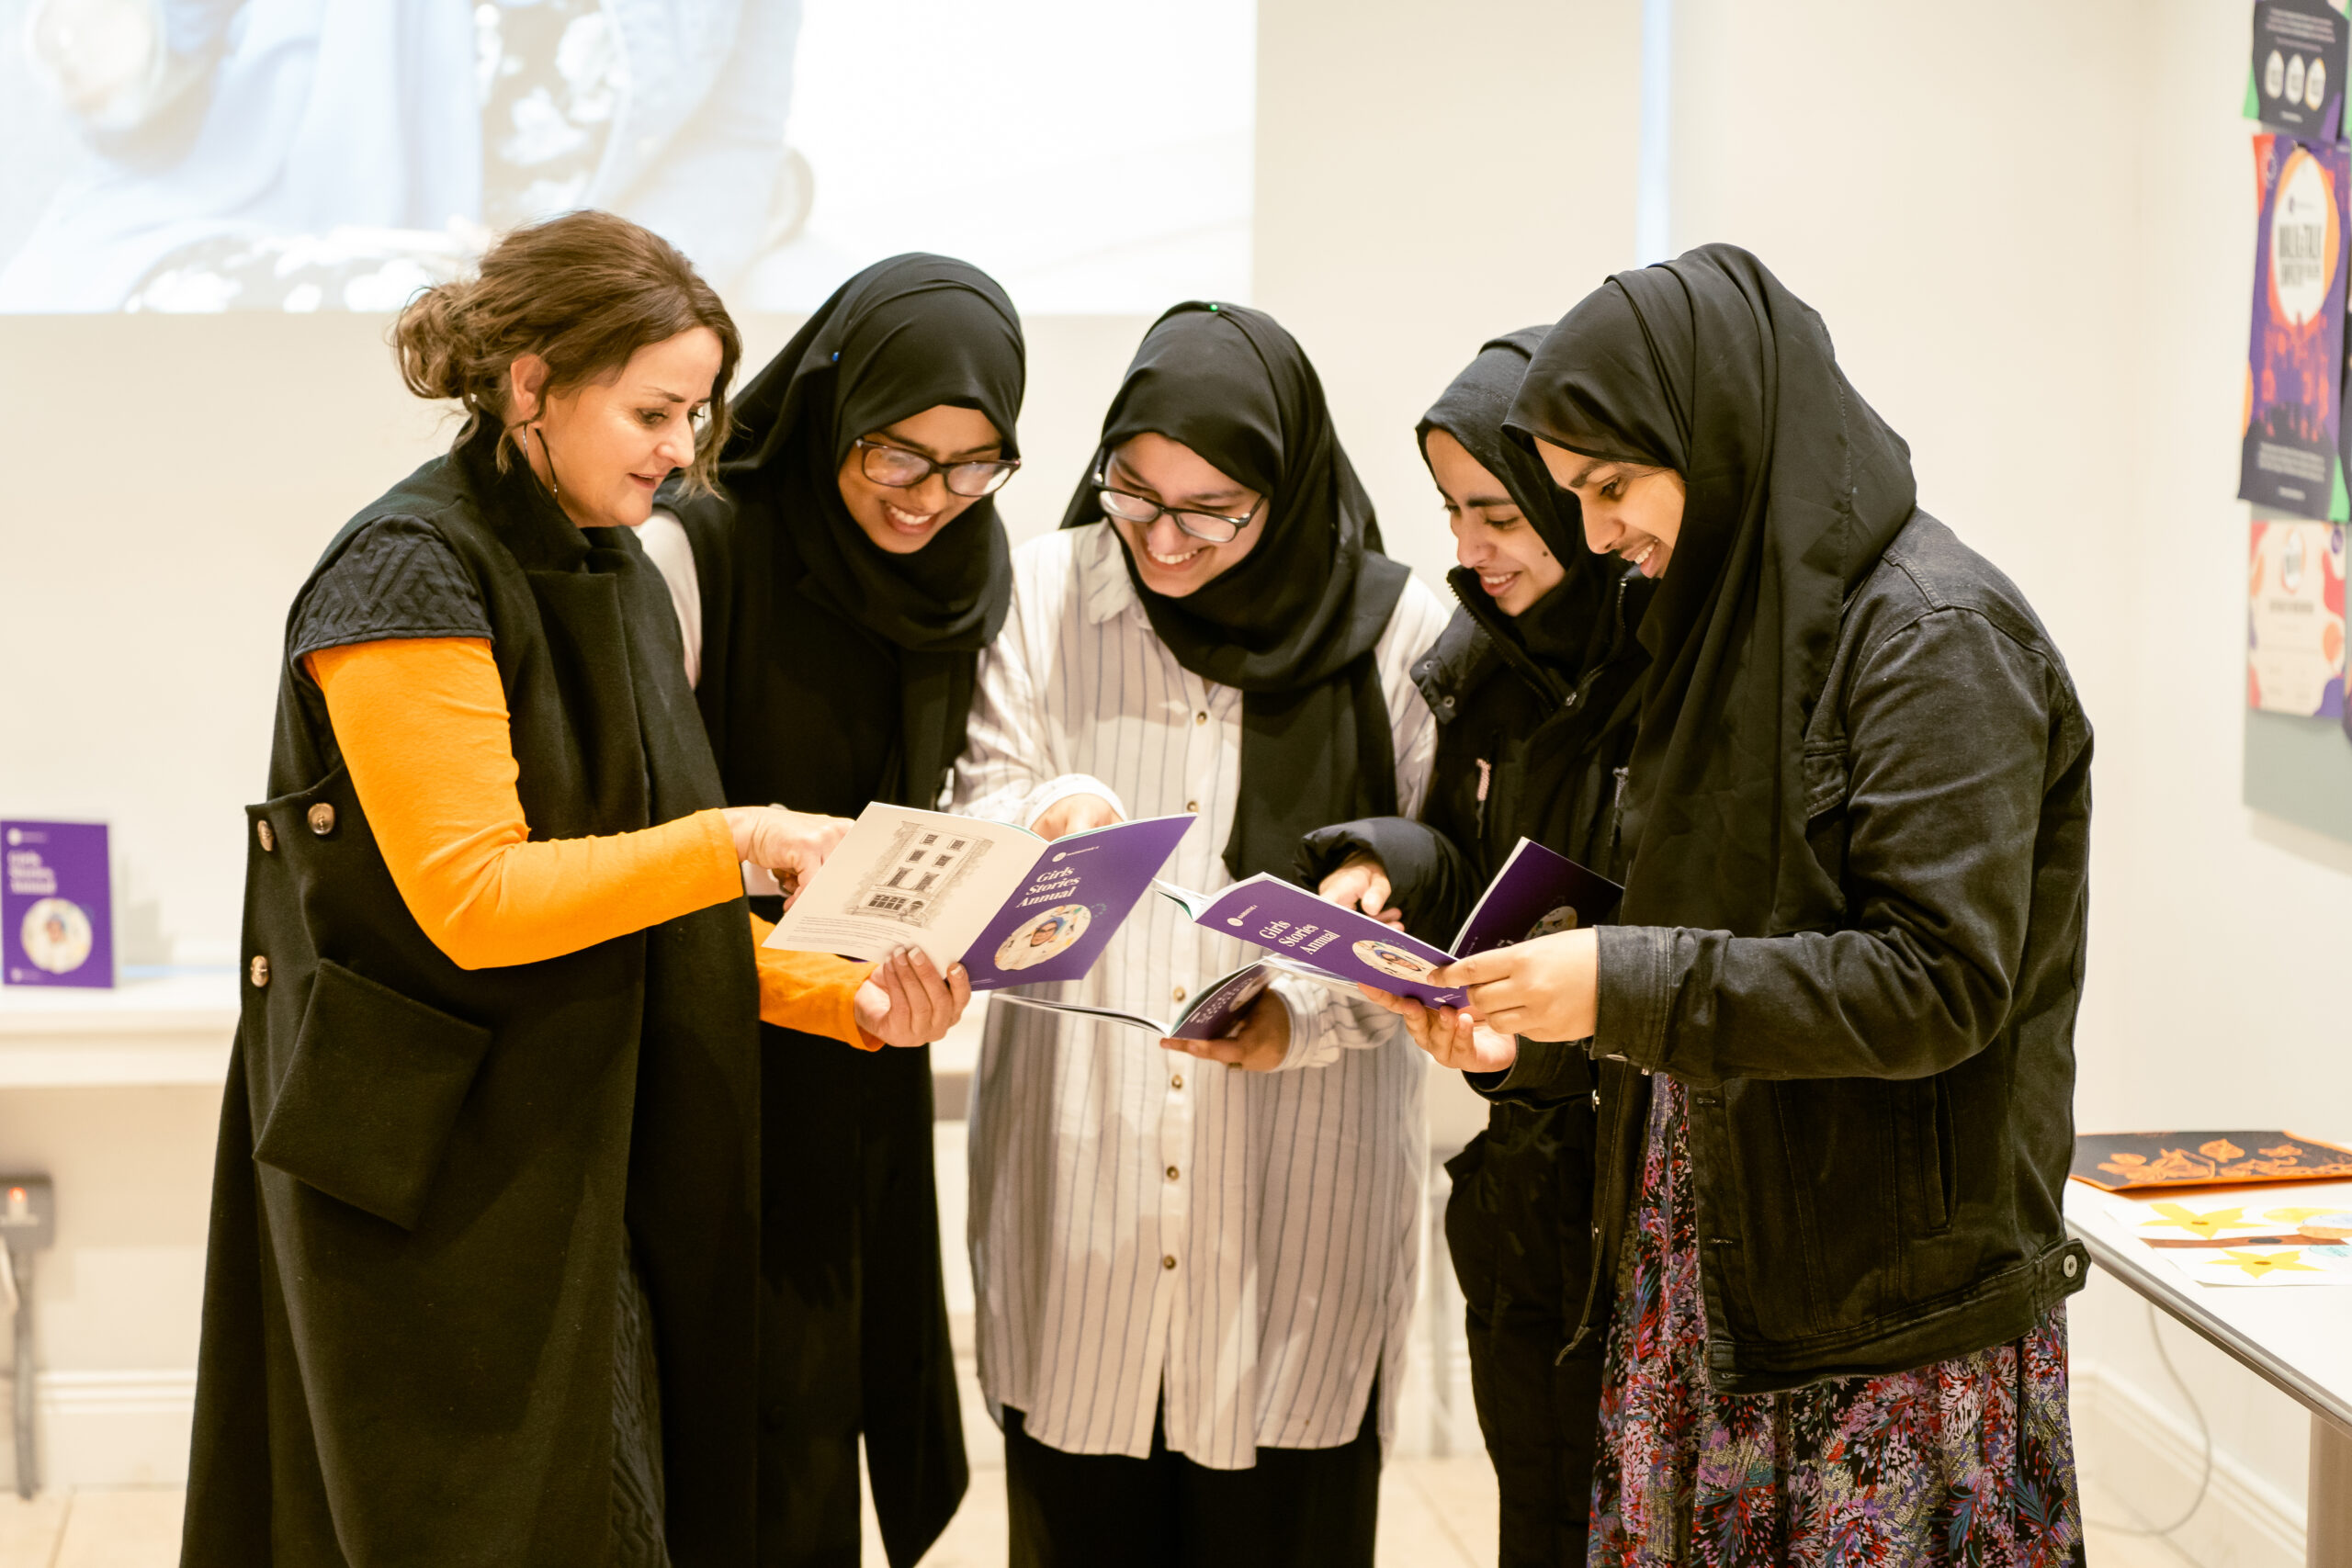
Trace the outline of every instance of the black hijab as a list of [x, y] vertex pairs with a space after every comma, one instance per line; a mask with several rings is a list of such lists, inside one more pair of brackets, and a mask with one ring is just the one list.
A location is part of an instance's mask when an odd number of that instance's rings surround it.
[[1679, 536], [1640, 635], [1650, 654], [1623, 832], [1632, 854], [1621, 919], [1631, 924], [1694, 926], [1759, 936], [1797, 929], [1818, 917], [1808, 868], [1801, 755], [1804, 726], [1826, 682], [1846, 600], [1916, 510], [1908, 447], [1862, 400], [1838, 369], [1826, 324], [1747, 252], [1712, 244], [1667, 264], [1616, 275], [1566, 315], [1539, 347], [1507, 422], [1515, 440], [1541, 438], [1588, 456], [1677, 469], [1688, 489]]
[[1430, 433], [1442, 429], [1461, 444], [1474, 460], [1496, 478], [1565, 570], [1563, 580], [1515, 618], [1498, 611], [1468, 569], [1456, 567], [1447, 576], [1456, 596], [1490, 636], [1527, 654], [1540, 683], [1556, 702], [1566, 699], [1587, 663], [1607, 649], [1611, 586], [1618, 574], [1584, 547], [1580, 508], [1574, 494], [1555, 485], [1532, 448], [1506, 437], [1504, 422], [1534, 352], [1551, 329], [1533, 326], [1488, 341], [1424, 415], [1415, 432], [1426, 463]]
[[1396, 811], [1394, 745], [1374, 652], [1410, 573], [1383, 554], [1374, 509], [1334, 432], [1319, 379], [1296, 341], [1267, 314], [1241, 307], [1192, 300], [1169, 310], [1147, 333], [1105, 417], [1095, 458], [1075, 492], [1061, 525], [1076, 527], [1102, 520], [1094, 477], [1117, 446], [1148, 431], [1178, 442], [1267, 500], [1255, 525], [1266, 532], [1245, 559], [1185, 598], [1170, 598], [1146, 590], [1130, 555], [1127, 567], [1154, 630], [1187, 671], [1245, 694], [1238, 814], [1222, 858], [1233, 877], [1293, 872], [1299, 838], [1315, 827]]
[[[1015, 427], [1025, 385], [1024, 344], [1017, 314], [1003, 290], [979, 269], [946, 257], [910, 253], [868, 266], [835, 291], [751, 384], [736, 405], [735, 426], [718, 468], [727, 487], [750, 506], [763, 506], [791, 538], [772, 558], [795, 581], [775, 584], [783, 605], [796, 588], [894, 649], [900, 679], [899, 740], [876, 797], [929, 807], [964, 743], [977, 656], [1002, 626], [1012, 592], [1009, 544], [992, 496], [977, 501], [915, 554], [896, 556], [875, 546], [847, 512], [835, 478], [855, 438], [943, 403], [977, 409], [997, 428], [1006, 457], [1017, 457]], [[760, 637], [764, 628], [737, 626], [735, 637]]]

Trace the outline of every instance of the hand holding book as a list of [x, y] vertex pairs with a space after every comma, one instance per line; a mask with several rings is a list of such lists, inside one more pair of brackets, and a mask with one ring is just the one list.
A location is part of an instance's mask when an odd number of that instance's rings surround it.
[[1471, 1010], [1442, 1006], [1430, 1008], [1410, 998], [1394, 996], [1366, 985], [1357, 988], [1367, 998], [1401, 1018], [1411, 1040], [1442, 1067], [1467, 1072], [1506, 1072], [1516, 1061], [1519, 1047], [1516, 1036], [1498, 1032], [1476, 1021]]
[[1356, 908], [1391, 927], [1403, 929], [1402, 910], [1391, 905], [1393, 886], [1385, 865], [1377, 856], [1361, 850], [1351, 855], [1321, 883], [1317, 889], [1318, 896], [1346, 908]]
[[722, 814], [732, 839], [736, 859], [774, 874], [780, 887], [788, 896], [818, 870], [854, 826], [849, 818], [798, 812], [781, 807], [726, 807]]

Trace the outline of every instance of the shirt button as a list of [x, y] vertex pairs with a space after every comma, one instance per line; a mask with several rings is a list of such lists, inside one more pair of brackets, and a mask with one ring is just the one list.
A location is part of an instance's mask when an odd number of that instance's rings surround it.
[[1180, 1073], [1171, 1077], [1171, 1089], [1180, 1090], [1183, 1088], [1184, 1080]]
[[1162, 1259], [1162, 1266], [1165, 1270], [1173, 1270], [1178, 1266], [1177, 1259], [1173, 1255], [1165, 1255]]
[[1209, 716], [1205, 710], [1196, 712], [1196, 725], [1205, 725]]
[[[1166, 1168], [1166, 1179], [1172, 1183], [1180, 1179], [1180, 1168], [1171, 1165]], [[2070, 1266], [2068, 1271], [2070, 1278], [2073, 1271]], [[2070, 1258], [2069, 1261], [2070, 1265], [2072, 1261]]]
[[1187, 800], [1185, 808], [1187, 812], [1196, 814], [1200, 809], [1197, 800]]
[[1172, 993], [1173, 1000], [1179, 1003], [1183, 1002], [1186, 998], [1186, 992], [1185, 987], [1179, 986], [1174, 988]]

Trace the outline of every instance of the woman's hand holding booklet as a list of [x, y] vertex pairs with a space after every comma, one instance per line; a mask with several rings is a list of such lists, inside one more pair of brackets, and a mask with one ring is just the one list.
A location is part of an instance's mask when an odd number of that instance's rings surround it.
[[[1208, 896], [1159, 882], [1153, 885], [1200, 925], [1267, 949], [1271, 953], [1210, 984], [1176, 1019], [1155, 1020], [1116, 1010], [1017, 997], [1012, 1000], [1125, 1022], [1172, 1040], [1225, 1040], [1274, 975], [1287, 973], [1363, 994], [1407, 1019], [1418, 1043], [1443, 1061], [1499, 1055], [1508, 1066], [1509, 1038], [1489, 1032], [1483, 1040], [1472, 1032], [1471, 1014], [1480, 1011], [1470, 989], [1526, 968], [1495, 955], [1480, 966], [1470, 960], [1518, 943], [1513, 958], [1549, 957], [1562, 932], [1593, 942], [1586, 929], [1606, 917], [1623, 890], [1616, 884], [1523, 838], [1465, 920], [1450, 953], [1367, 914], [1269, 874], [1256, 875]], [[1497, 994], [1498, 1028], [1510, 1030], [1519, 1016], [1534, 1017], [1540, 978], [1531, 969], [1510, 995]]]
[[876, 802], [868, 806], [802, 887], [766, 942], [772, 947], [873, 960], [909, 946], [922, 951], [942, 972], [960, 962], [975, 991], [1084, 976], [1196, 818], [1188, 814], [1107, 825], [1049, 840], [1017, 826]]

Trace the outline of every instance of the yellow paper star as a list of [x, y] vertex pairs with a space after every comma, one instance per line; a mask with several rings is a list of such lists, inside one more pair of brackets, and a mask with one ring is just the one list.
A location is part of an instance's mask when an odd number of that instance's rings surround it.
[[2242, 1207], [2214, 1210], [2201, 1214], [2176, 1202], [2159, 1202], [2151, 1207], [2160, 1218], [2143, 1222], [2143, 1228], [2179, 1228], [2187, 1230], [2205, 1240], [2211, 1240], [2218, 1230], [2224, 1228], [2244, 1228], [2246, 1224]]
[[2243, 1269], [2250, 1279], [2261, 1279], [2273, 1272], [2285, 1271], [2324, 1272], [2325, 1270], [2300, 1262], [2300, 1250], [2271, 1253], [2263, 1253], [2224, 1248], [2224, 1258], [2213, 1260], [2212, 1266], [2219, 1268], [2234, 1267]]

